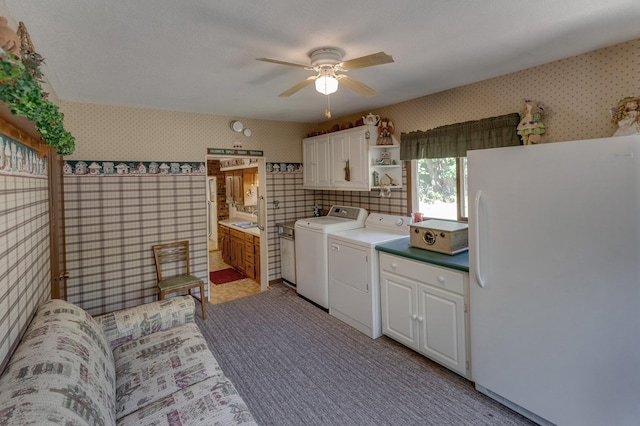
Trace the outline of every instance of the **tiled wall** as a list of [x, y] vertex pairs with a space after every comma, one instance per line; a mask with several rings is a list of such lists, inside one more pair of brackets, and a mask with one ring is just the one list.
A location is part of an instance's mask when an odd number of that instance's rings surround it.
[[151, 248], [153, 244], [189, 239], [191, 256], [191, 273], [201, 278], [208, 284], [205, 173], [190, 175], [104, 175], [100, 176], [82, 175], [65, 175], [65, 211], [67, 254], [67, 266], [70, 276], [68, 283], [68, 300], [79, 305], [93, 315], [104, 313], [156, 300], [157, 294], [155, 264]]
[[[303, 189], [303, 175], [300, 171], [292, 172], [276, 172], [272, 171], [267, 173], [268, 225], [269, 253], [269, 280], [281, 278], [280, 244], [276, 226], [277, 223], [290, 221], [313, 216], [313, 207], [316, 203], [324, 210], [329, 210], [332, 205], [356, 206], [364, 208], [369, 212], [403, 215], [407, 215], [407, 198], [406, 191], [401, 189], [391, 190], [391, 198], [379, 197], [379, 190], [365, 191], [345, 191], [311, 190]], [[406, 170], [403, 170], [403, 185], [406, 185]], [[273, 170], [269, 163], [266, 170]], [[278, 208], [274, 207], [277, 202]]]
[[0, 216], [0, 372], [4, 367], [7, 355], [11, 353], [25, 330], [37, 306], [50, 297], [49, 231], [48, 183], [45, 159], [38, 159], [33, 151], [4, 136], [0, 136]]

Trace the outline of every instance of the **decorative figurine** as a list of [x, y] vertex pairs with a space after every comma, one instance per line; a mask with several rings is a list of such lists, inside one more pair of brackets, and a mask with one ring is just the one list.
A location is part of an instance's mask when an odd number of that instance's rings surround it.
[[376, 145], [392, 145], [393, 143], [391, 136], [394, 131], [394, 125], [389, 119], [385, 118], [380, 121], [378, 128], [378, 139]]
[[380, 186], [379, 197], [382, 198], [390, 198], [391, 196], [391, 189], [389, 184], [381, 184]]
[[544, 108], [542, 104], [537, 104], [533, 101], [526, 99], [525, 102], [525, 108], [521, 114], [520, 113], [521, 119], [517, 127], [517, 132], [521, 137], [524, 145], [537, 144], [542, 142], [542, 135], [546, 130], [544, 125], [541, 120], [544, 113]]
[[377, 171], [373, 171], [373, 186], [377, 187], [380, 185], [379, 174]]
[[612, 122], [617, 124], [618, 128], [612, 136], [622, 136], [640, 133], [640, 124], [638, 120], [639, 118], [640, 97], [630, 96], [624, 98], [619, 101], [616, 108], [611, 110], [612, 116]]
[[8, 20], [4, 17], [0, 16], [0, 47], [6, 51], [15, 55], [20, 59], [20, 40], [16, 32], [11, 29], [8, 25]]

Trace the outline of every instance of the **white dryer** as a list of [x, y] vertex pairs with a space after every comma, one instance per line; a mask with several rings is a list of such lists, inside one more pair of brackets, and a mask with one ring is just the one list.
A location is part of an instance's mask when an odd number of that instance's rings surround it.
[[375, 249], [376, 245], [410, 236], [411, 217], [371, 213], [367, 219], [363, 228], [330, 233], [328, 238], [329, 250], [329, 313], [339, 319], [374, 339], [382, 336], [381, 325], [379, 266], [378, 254]]
[[344, 206], [332, 206], [328, 214], [323, 216], [300, 219], [295, 222], [295, 241], [297, 293], [303, 297], [325, 309], [329, 308], [328, 283], [328, 245], [327, 238], [329, 233], [364, 227], [368, 212], [363, 208]]

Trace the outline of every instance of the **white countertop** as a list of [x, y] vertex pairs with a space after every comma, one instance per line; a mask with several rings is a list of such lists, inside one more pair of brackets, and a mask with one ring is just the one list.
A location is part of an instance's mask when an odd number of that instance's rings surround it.
[[228, 219], [218, 221], [220, 225], [226, 226], [230, 228], [256, 236], [260, 236], [260, 229], [257, 227], [249, 228], [245, 229], [240, 227], [234, 226], [233, 223], [244, 222], [257, 222], [257, 217], [253, 215], [241, 215], [239, 214], [235, 216]]

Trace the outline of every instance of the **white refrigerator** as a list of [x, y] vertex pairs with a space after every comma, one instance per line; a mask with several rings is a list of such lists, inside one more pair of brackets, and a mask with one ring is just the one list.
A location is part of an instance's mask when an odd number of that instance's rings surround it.
[[638, 425], [640, 418], [640, 135], [472, 151], [468, 153], [470, 275], [470, 328], [472, 375], [477, 389], [542, 424], [573, 425]]

